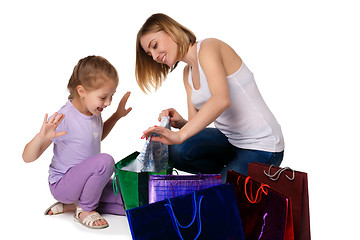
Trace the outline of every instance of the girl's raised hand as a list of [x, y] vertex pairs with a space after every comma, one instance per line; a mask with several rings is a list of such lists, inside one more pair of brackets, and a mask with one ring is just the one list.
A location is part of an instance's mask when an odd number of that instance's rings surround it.
[[64, 135], [67, 133], [64, 131], [60, 132], [56, 132], [56, 129], [61, 122], [65, 116], [61, 112], [58, 116], [57, 112], [48, 120], [48, 114], [45, 115], [43, 123], [40, 132], [25, 146], [24, 151], [22, 157], [25, 162], [32, 162], [39, 158], [44, 151], [49, 147], [52, 141], [50, 140]]
[[39, 133], [39, 136], [44, 139], [49, 140], [65, 135], [67, 133], [64, 131], [60, 132], [56, 132], [56, 129], [57, 127], [61, 122], [64, 119], [65, 115], [61, 113], [59, 115], [56, 111], [56, 113], [52, 115], [52, 116], [48, 121], [48, 114], [46, 114], [44, 119], [43, 124]]
[[126, 104], [131, 92], [127, 92], [122, 98], [120, 102], [116, 111], [116, 113], [119, 119], [127, 115], [132, 109], [131, 107], [130, 107], [126, 109], [125, 108]]

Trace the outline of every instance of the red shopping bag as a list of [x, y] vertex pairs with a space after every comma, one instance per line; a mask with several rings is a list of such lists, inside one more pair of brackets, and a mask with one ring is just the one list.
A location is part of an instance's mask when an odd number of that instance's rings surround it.
[[294, 234], [295, 240], [311, 240], [310, 227], [309, 202], [307, 173], [303, 172], [295, 171], [289, 168], [281, 168], [258, 163], [250, 163], [248, 166], [248, 175], [255, 180], [267, 184], [273, 189], [291, 198], [292, 206], [294, 229]]
[[235, 194], [237, 198], [239, 212], [243, 227], [245, 238], [247, 240], [294, 240], [291, 205], [291, 199], [270, 188], [267, 184], [260, 183], [252, 179], [234, 171], [228, 171], [226, 182], [234, 185]]

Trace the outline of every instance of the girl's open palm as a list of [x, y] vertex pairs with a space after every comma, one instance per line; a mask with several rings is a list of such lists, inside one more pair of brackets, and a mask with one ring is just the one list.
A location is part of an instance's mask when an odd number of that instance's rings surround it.
[[130, 95], [130, 92], [127, 92], [122, 98], [119, 104], [116, 112], [119, 117], [120, 118], [125, 116], [133, 109], [130, 107], [126, 109], [125, 108], [127, 101]]
[[66, 132], [64, 131], [60, 132], [56, 132], [56, 129], [57, 127], [61, 122], [64, 119], [65, 115], [61, 113], [59, 114], [56, 112], [48, 121], [48, 114], [46, 114], [44, 119], [43, 124], [39, 133], [40, 137], [41, 137], [44, 139], [48, 140], [62, 136], [66, 134]]

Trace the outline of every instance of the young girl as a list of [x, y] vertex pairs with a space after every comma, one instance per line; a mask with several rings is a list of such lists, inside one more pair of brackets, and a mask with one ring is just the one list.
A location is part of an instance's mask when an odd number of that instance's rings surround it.
[[[148, 137], [150, 133], [154, 131], [162, 135], [159, 137], [153, 137], [152, 140], [174, 145], [169, 147], [169, 153], [175, 168], [192, 173], [221, 173], [224, 182], [227, 170], [233, 170], [247, 175], [247, 164], [254, 161], [269, 164], [280, 165], [283, 158], [284, 142], [280, 126], [264, 101], [256, 85], [253, 75], [242, 60], [230, 46], [217, 39], [207, 39], [197, 42], [196, 37], [191, 31], [164, 14], [154, 14], [147, 20], [138, 32], [136, 47], [136, 80], [143, 91], [150, 90], [150, 87], [158, 88], [169, 72], [175, 68], [180, 60], [187, 64], [183, 72], [183, 80], [187, 95], [188, 115], [188, 121], [183, 118], [175, 109], [171, 108], [162, 111], [158, 117], [171, 116], [171, 126], [180, 130], [175, 132], [161, 127], [151, 127], [144, 133], [143, 137]], [[216, 128], [205, 128], [213, 121]]]
[[120, 197], [113, 195], [110, 178], [113, 172], [114, 159], [108, 154], [100, 153], [100, 141], [106, 137], [119, 119], [125, 116], [130, 112], [132, 108], [124, 109], [131, 92], [126, 93], [121, 100], [115, 113], [103, 124], [101, 113], [111, 102], [118, 84], [118, 77], [116, 69], [105, 59], [99, 56], [89, 56], [80, 60], [74, 69], [68, 84], [68, 89], [70, 93], [68, 102], [56, 113], [49, 118], [46, 113], [40, 132], [24, 147], [23, 158], [25, 162], [35, 161], [54, 141], [54, 154], [49, 171], [49, 184], [52, 195], [58, 201], [46, 210], [45, 214], [52, 215], [75, 210], [75, 220], [90, 228], [103, 228], [108, 227], [107, 221], [98, 214], [95, 210], [105, 213], [124, 215], [124, 208]]

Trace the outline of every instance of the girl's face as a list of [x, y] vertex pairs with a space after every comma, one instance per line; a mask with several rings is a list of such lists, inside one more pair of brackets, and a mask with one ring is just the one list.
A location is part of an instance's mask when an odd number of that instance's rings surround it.
[[79, 92], [80, 97], [82, 97], [82, 105], [81, 109], [78, 109], [79, 111], [88, 116], [95, 115], [100, 115], [100, 114], [103, 110], [105, 108], [111, 104], [112, 98], [114, 94], [116, 91], [117, 86], [116, 82], [108, 79], [104, 80], [103, 79], [103, 83], [100, 88], [93, 90], [87, 90], [84, 88], [78, 90]]
[[144, 35], [140, 38], [140, 44], [144, 51], [153, 58], [153, 60], [159, 63], [169, 65], [167, 66], [171, 67], [178, 61], [177, 58], [178, 50], [176, 42], [164, 31], [160, 31], [158, 32], [154, 32], [148, 33]]

